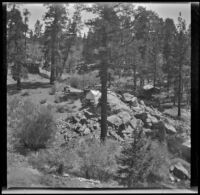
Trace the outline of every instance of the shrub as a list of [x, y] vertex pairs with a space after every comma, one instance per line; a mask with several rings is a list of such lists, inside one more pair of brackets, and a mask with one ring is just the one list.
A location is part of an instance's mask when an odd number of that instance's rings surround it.
[[181, 155], [181, 144], [183, 143], [183, 139], [180, 137], [175, 136], [177, 135], [168, 135], [166, 139], [167, 139], [167, 145], [170, 152], [175, 156], [180, 157]]
[[70, 79], [70, 83], [71, 87], [78, 88], [80, 87], [82, 80], [80, 77], [81, 76], [75, 75], [73, 75]]
[[[123, 148], [119, 157], [117, 158], [118, 168], [116, 175], [116, 179], [118, 180], [119, 184], [129, 187], [146, 187], [148, 184], [148, 177], [150, 174], [155, 175], [158, 170], [162, 164], [162, 162], [161, 155], [158, 155], [158, 150], [154, 150], [157, 148], [159, 149], [159, 147], [155, 147], [155, 146], [151, 140], [144, 137], [142, 133], [142, 131], [135, 131], [133, 137], [133, 141], [129, 144], [125, 144]], [[161, 177], [156, 177], [159, 178]]]
[[60, 151], [55, 149], [49, 148], [47, 149], [42, 149], [37, 152], [38, 153], [31, 153], [33, 154], [29, 155], [28, 162], [35, 168], [46, 173], [53, 167], [57, 167], [58, 168], [62, 163], [61, 158]]
[[18, 112], [15, 112], [13, 116], [12, 117], [12, 122], [15, 121], [15, 126], [12, 126], [12, 135], [15, 139], [14, 146], [16, 149], [19, 147], [26, 149], [37, 150], [41, 148], [45, 148], [53, 136], [56, 128], [53, 117], [49, 109], [48, 110], [45, 106], [39, 108], [33, 104], [30, 100], [25, 100], [22, 105], [17, 108]]
[[55, 94], [57, 90], [57, 85], [55, 83], [51, 88], [50, 92], [48, 93], [51, 95], [55, 95]]
[[34, 167], [44, 172], [49, 173], [53, 166], [54, 168], [55, 166], [57, 174], [61, 169], [61, 173], [65, 172], [81, 177], [101, 180], [102, 181], [106, 181], [110, 179], [113, 179], [116, 171], [117, 167], [115, 156], [119, 154], [120, 146], [119, 148], [119, 143], [115, 141], [109, 140], [104, 145], [100, 144], [98, 140], [91, 138], [81, 138], [73, 141], [69, 141], [68, 145], [66, 147], [62, 147], [43, 149], [39, 150], [38, 154], [32, 153], [29, 158], [29, 163]]
[[46, 97], [45, 99], [41, 99], [40, 103], [43, 104], [45, 104], [47, 100], [46, 101]]
[[116, 170], [117, 168], [116, 160], [115, 159], [116, 155], [118, 155], [119, 151], [119, 145], [120, 144], [115, 141], [109, 140], [108, 139], [104, 145], [103, 145], [93, 138], [88, 138], [84, 140], [78, 145], [77, 152], [77, 153], [81, 160], [80, 171], [80, 175], [83, 177], [90, 179], [90, 178], [95, 179], [101, 180], [102, 181], [106, 181], [113, 178]]

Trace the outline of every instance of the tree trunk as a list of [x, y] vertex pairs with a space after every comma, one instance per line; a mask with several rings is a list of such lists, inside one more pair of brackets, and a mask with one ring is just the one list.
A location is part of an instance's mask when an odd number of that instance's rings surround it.
[[133, 68], [134, 76], [134, 93], [136, 91], [137, 85], [136, 71], [136, 65], [133, 66], [134, 70]]
[[176, 79], [174, 82], [174, 95], [173, 102], [173, 106], [175, 106], [176, 102], [176, 97], [177, 93], [176, 86]]
[[[101, 70], [101, 104], [101, 136], [100, 138], [102, 143], [104, 143], [106, 139], [107, 133], [107, 51], [104, 51], [102, 54], [101, 59], [102, 59]], [[103, 35], [102, 45], [104, 48], [106, 50], [106, 45], [107, 39], [106, 35], [105, 28], [103, 28], [103, 32], [102, 37]]]
[[17, 90], [21, 90], [21, 81], [20, 77], [18, 77], [17, 82]]
[[181, 117], [181, 105], [182, 91], [182, 63], [179, 63], [179, 73], [178, 80], [179, 78], [178, 83], [178, 117]]
[[54, 84], [55, 78], [55, 43], [54, 45], [55, 40], [56, 39], [52, 38], [52, 42], [51, 55], [51, 71], [50, 80], [50, 84]]
[[169, 98], [170, 93], [169, 95], [170, 83], [170, 75], [168, 73], [167, 78], [167, 92]]
[[107, 66], [105, 62], [105, 60], [102, 64], [102, 68], [101, 83], [102, 87], [101, 85], [101, 94], [102, 92], [101, 101], [101, 141], [104, 142], [106, 138], [107, 132]]
[[157, 66], [157, 59], [155, 55], [155, 60], [154, 71], [154, 75], [153, 82], [153, 86], [156, 87], [156, 78], [157, 74], [156, 76]]

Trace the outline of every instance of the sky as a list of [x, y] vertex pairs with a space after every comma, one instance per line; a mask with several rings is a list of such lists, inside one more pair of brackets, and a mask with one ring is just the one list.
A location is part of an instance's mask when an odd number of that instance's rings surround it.
[[[177, 19], [179, 15], [179, 12], [181, 12], [183, 18], [185, 19], [187, 27], [191, 22], [191, 10], [190, 3], [133, 3], [136, 7], [139, 6], [147, 7], [146, 8], [147, 10], [151, 10], [156, 12], [158, 15], [164, 19], [168, 18], [172, 18], [174, 20], [175, 24], [177, 23]], [[43, 6], [43, 3], [37, 4], [39, 3], [23, 3], [21, 7], [20, 5], [20, 10], [22, 10], [25, 8], [27, 8], [30, 12], [31, 14], [29, 18], [29, 27], [30, 29], [34, 29], [34, 26], [37, 20], [42, 20], [42, 16], [44, 15], [46, 11], [46, 7]], [[90, 14], [84, 14], [83, 16], [83, 20], [86, 20], [92, 17], [92, 15]], [[87, 32], [87, 28], [84, 28], [83, 31], [84, 32], [86, 33]], [[72, 8], [69, 10], [72, 15], [73, 12]]]

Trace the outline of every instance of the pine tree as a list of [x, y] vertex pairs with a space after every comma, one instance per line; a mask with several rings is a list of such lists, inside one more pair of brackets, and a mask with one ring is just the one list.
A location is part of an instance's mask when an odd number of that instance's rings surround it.
[[26, 28], [25, 29], [25, 56], [26, 56], [27, 42], [27, 37], [28, 27], [28, 23], [27, 25], [29, 18], [28, 18], [30, 15], [30, 13], [28, 9], [24, 9], [23, 13], [24, 19], [24, 23]]
[[25, 61], [25, 47], [24, 42], [25, 38], [24, 33], [27, 27], [23, 22], [21, 14], [19, 10], [17, 9], [15, 4], [14, 3], [11, 9], [11, 10], [7, 12], [7, 49], [8, 61], [11, 65], [12, 63], [11, 71], [13, 78], [13, 79], [17, 81], [17, 89], [21, 89], [21, 78], [27, 76], [26, 71], [26, 70], [23, 66], [23, 65]]
[[133, 187], [141, 187], [140, 185], [145, 183], [145, 181], [153, 166], [153, 159], [148, 153], [150, 149], [150, 144], [146, 139], [142, 133], [142, 131], [141, 127], [137, 127], [139, 128], [135, 132], [134, 130], [133, 140], [130, 144], [126, 144], [123, 148], [119, 157], [117, 157], [117, 161], [119, 166], [116, 177], [119, 183], [120, 184], [130, 188]]
[[61, 57], [59, 48], [60, 40], [62, 33], [63, 29], [65, 28], [66, 20], [67, 19], [65, 7], [61, 4], [51, 4], [47, 6], [48, 11], [46, 13], [44, 18], [45, 24], [45, 31], [44, 36], [45, 42], [44, 40], [45, 51], [46, 61], [50, 55], [51, 68], [50, 83], [53, 84], [57, 75], [56, 74], [56, 60], [60, 58]]
[[186, 27], [185, 20], [181, 17], [181, 13], [180, 12], [178, 19], [178, 24], [177, 29], [178, 27], [177, 40], [177, 57], [178, 75], [178, 109], [178, 117], [181, 117], [181, 110], [182, 92], [182, 80], [183, 68], [183, 64], [185, 64], [187, 49]]
[[174, 57], [175, 51], [175, 45], [176, 29], [175, 25], [172, 19], [168, 18], [165, 21], [163, 28], [164, 35], [163, 40], [163, 53], [164, 61], [163, 68], [162, 68], [164, 72], [167, 76], [167, 90], [169, 95], [169, 92], [170, 88], [173, 83], [172, 82], [174, 77], [175, 69], [175, 55]]

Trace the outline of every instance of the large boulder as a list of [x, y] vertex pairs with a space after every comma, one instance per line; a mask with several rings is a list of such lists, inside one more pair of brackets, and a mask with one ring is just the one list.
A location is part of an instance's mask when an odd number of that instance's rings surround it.
[[190, 178], [190, 176], [186, 168], [179, 162], [180, 163], [175, 164], [174, 166], [170, 167], [170, 170], [174, 175], [175, 176], [180, 179], [185, 180]]
[[124, 111], [120, 112], [116, 115], [119, 117], [120, 117], [124, 124], [128, 124], [126, 123], [130, 122], [131, 118], [130, 114], [128, 112]]
[[131, 106], [136, 107], [138, 106], [137, 97], [134, 96], [128, 93], [124, 93], [123, 96], [124, 101], [130, 104]]
[[158, 119], [155, 117], [149, 114], [147, 114], [148, 119], [150, 120], [152, 124], [157, 124], [158, 123]]
[[192, 141], [188, 140], [186, 141], [183, 143], [182, 143], [181, 147], [181, 151], [183, 158], [189, 162], [190, 162], [191, 156], [191, 142]]
[[115, 93], [109, 93], [107, 94], [107, 98], [108, 110], [109, 114], [115, 114], [119, 112], [124, 111], [131, 113], [131, 109], [123, 102], [120, 99]]
[[148, 116], [146, 112], [141, 113], [135, 114], [135, 118], [143, 120], [141, 121], [145, 123], [147, 118], [148, 118]]
[[85, 128], [83, 134], [86, 135], [90, 134], [91, 130], [89, 128]]
[[176, 130], [172, 125], [168, 123], [164, 123], [165, 129], [166, 129], [166, 133], [171, 134], [175, 134], [178, 132]]
[[124, 101], [128, 102], [132, 102], [131, 101], [134, 96], [128, 93], [124, 93], [123, 95]]
[[122, 124], [122, 120], [116, 115], [112, 115], [108, 117], [107, 118], [108, 124], [115, 125], [116, 126], [120, 126]]
[[132, 128], [136, 129], [138, 124], [137, 121], [138, 120], [134, 117], [133, 116], [129, 122], [132, 127]]

